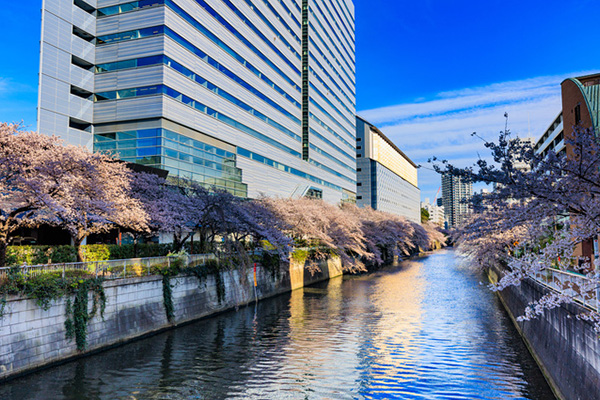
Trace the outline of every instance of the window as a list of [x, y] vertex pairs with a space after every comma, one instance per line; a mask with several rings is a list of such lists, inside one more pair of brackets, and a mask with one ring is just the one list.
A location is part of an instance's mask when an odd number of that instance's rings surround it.
[[577, 104], [574, 110], [575, 112], [575, 125], [579, 125], [581, 121], [581, 115], [580, 104]]
[[362, 183], [361, 182], [357, 182], [357, 186], [360, 186], [358, 187], [362, 186]]
[[307, 192], [305, 196], [306, 197], [316, 199], [321, 199], [323, 198], [323, 194], [322, 190], [314, 188], [310, 188]]
[[95, 8], [90, 5], [84, 1], [82, 0], [74, 0], [74, 2], [73, 4], [90, 14], [94, 15], [95, 11], [96, 11]]
[[91, 71], [94, 66], [93, 64], [86, 61], [78, 57], [72, 55], [71, 58], [71, 63], [83, 69]]
[[93, 43], [94, 43], [95, 37], [91, 34], [85, 31], [78, 27], [74, 26], [73, 27], [73, 31], [72, 29], [73, 34], [88, 42]]
[[362, 198], [362, 196], [357, 196], [356, 198], [357, 200], [361, 200]]
[[362, 168], [357, 168], [357, 172], [361, 172], [362, 170]]
[[70, 89], [70, 93], [74, 95], [84, 99], [91, 100], [93, 94], [90, 92], [84, 89], [71, 85]]
[[88, 132], [91, 132], [91, 123], [73, 118], [69, 118], [69, 127], [75, 129]]

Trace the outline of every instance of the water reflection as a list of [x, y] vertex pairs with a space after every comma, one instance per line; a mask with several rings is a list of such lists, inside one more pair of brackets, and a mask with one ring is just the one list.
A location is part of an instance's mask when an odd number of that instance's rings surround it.
[[498, 399], [515, 398], [548, 399], [553, 398], [540, 373], [495, 297], [478, 283], [480, 277], [460, 267], [450, 250], [366, 276], [332, 280], [323, 284], [303, 289], [245, 308], [196, 323], [90, 357], [40, 372], [0, 386], [0, 399], [214, 399], [245, 398], [268, 399], [353, 399], [357, 398]]

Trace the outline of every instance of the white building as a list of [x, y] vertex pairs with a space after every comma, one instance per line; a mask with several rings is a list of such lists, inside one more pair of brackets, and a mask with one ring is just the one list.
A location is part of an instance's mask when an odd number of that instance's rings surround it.
[[369, 206], [374, 209], [403, 216], [415, 222], [420, 223], [420, 191], [417, 178], [417, 166], [389, 139], [377, 128], [358, 116], [356, 122], [357, 131], [356, 135], [357, 175], [357, 206], [362, 207]]
[[354, 5], [352, 0], [318, 1], [306, 0], [43, 0], [38, 120], [38, 131], [60, 136], [69, 143], [119, 154], [121, 159], [168, 170], [171, 176], [185, 177], [227, 189], [239, 196], [255, 197], [260, 193], [283, 196], [300, 196], [308, 194], [334, 202], [354, 199], [356, 186]]
[[433, 204], [430, 203], [429, 198], [425, 198], [425, 202], [421, 202], [421, 208], [426, 209], [429, 214], [429, 221], [443, 228], [445, 227], [445, 218], [444, 207]]

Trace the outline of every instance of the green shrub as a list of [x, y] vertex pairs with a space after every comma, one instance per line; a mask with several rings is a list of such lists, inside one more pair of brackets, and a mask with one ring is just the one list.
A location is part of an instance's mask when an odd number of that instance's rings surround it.
[[295, 249], [292, 254], [291, 256], [294, 261], [301, 264], [304, 264], [308, 258], [309, 254], [308, 250], [302, 249]]
[[83, 261], [100, 261], [109, 260], [111, 253], [108, 245], [102, 244], [95, 244], [91, 245], [83, 245], [82, 247], [83, 257]]
[[[65, 245], [56, 246], [40, 245], [35, 246], [9, 246], [7, 249], [7, 259], [6, 266], [27, 264], [28, 265], [47, 264], [49, 259], [53, 263], [64, 263], [75, 262], [77, 258], [77, 250], [75, 246]], [[130, 244], [121, 246], [110, 244], [93, 244], [82, 246], [85, 261], [99, 261], [134, 258], [134, 245]], [[138, 244], [138, 257], [142, 258], [151, 257], [166, 256], [171, 250], [171, 244], [146, 243], [142, 244]]]

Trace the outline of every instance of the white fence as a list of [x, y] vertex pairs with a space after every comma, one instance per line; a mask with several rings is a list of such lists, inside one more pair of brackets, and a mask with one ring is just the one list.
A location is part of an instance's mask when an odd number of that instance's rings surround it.
[[577, 302], [588, 308], [598, 311], [600, 310], [600, 289], [597, 283], [583, 275], [571, 272], [550, 268], [545, 268], [535, 274], [532, 278], [548, 288], [571, 297]]
[[[53, 272], [61, 274], [63, 278], [67, 276], [80, 275], [93, 275], [97, 277], [101, 276], [107, 279], [117, 279], [129, 277], [151, 275], [159, 268], [170, 267], [171, 263], [181, 257], [184, 259], [184, 264], [188, 266], [204, 265], [207, 260], [216, 258], [214, 254], [197, 254], [195, 255], [154, 257], [144, 258], [139, 258], [85, 262], [78, 262], [54, 264], [30, 265], [24, 265], [17, 267], [25, 276], [34, 276]], [[10, 269], [16, 267], [4, 267], [0, 269], [0, 279], [6, 278]]]

